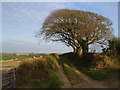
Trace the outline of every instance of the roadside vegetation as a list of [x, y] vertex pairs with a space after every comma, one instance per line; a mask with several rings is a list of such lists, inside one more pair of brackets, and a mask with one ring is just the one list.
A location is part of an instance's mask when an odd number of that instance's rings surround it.
[[72, 85], [78, 84], [83, 82], [83, 80], [78, 73], [76, 73], [74, 69], [70, 66], [68, 64], [64, 64], [64, 71], [67, 77], [68, 78]]
[[120, 64], [119, 60], [110, 57], [104, 54], [96, 54], [90, 53], [82, 55], [80, 55], [73, 53], [63, 53], [65, 54], [58, 55], [56, 54], [44, 55], [41, 57], [33, 58], [27, 61], [26, 60], [22, 60], [16, 69], [16, 87], [19, 88], [61, 88], [63, 84], [63, 82], [61, 82], [62, 77], [59, 76], [59, 66], [61, 67], [65, 75], [68, 79], [72, 86], [84, 83], [85, 81], [81, 75], [77, 73], [75, 67], [81, 72], [85, 74], [94, 80], [100, 81], [110, 81], [111, 85], [116, 86], [112, 83], [118, 82], [118, 72], [120, 72]]
[[33, 60], [28, 62], [25, 62], [21, 63], [21, 64], [17, 69], [16, 76], [17, 74], [16, 78], [17, 80], [16, 79], [17, 83], [17, 87], [26, 87], [41, 88], [59, 88], [61, 86], [60, 77], [58, 77], [58, 69], [57, 64], [58, 64], [55, 59], [54, 57], [50, 56], [45, 56], [44, 58], [40, 59]]
[[[62, 86], [63, 82], [61, 82], [62, 77], [59, 77], [59, 72], [58, 65], [59, 65], [58, 61], [54, 55], [46, 55], [48, 56], [44, 56], [41, 58], [34, 59], [30, 61], [26, 61], [22, 62], [18, 68], [16, 68], [16, 79], [17, 87], [23, 88], [27, 87], [38, 88], [60, 88]], [[76, 73], [74, 69], [66, 63], [66, 65], [64, 62], [63, 67], [61, 64], [61, 68], [63, 68], [63, 70], [65, 74], [65, 75], [68, 79], [72, 85], [73, 85], [83, 82], [83, 80], [78, 73]]]
[[117, 61], [119, 60], [112, 59], [105, 55], [97, 54], [93, 54], [91, 53], [90, 55], [90, 53], [86, 55], [80, 56], [77, 55], [73, 53], [69, 53], [61, 55], [61, 60], [64, 60], [62, 61], [70, 65], [71, 65], [71, 64], [78, 68], [78, 69], [90, 77], [95, 80], [103, 80], [114, 79], [118, 79], [118, 72], [120, 72], [120, 62]]

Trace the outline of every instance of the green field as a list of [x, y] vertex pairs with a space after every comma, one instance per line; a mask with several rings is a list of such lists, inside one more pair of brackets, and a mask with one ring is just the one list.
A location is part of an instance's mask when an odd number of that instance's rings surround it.
[[7, 60], [14, 59], [18, 59], [31, 58], [35, 56], [38, 56], [38, 54], [27, 54], [29, 55], [25, 54], [21, 54], [17, 55], [12, 53], [4, 53], [0, 54], [0, 60]]

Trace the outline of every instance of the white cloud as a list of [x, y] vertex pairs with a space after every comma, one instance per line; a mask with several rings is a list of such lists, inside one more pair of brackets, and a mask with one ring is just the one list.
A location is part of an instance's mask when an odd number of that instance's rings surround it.
[[[40, 26], [44, 20], [50, 13], [53, 10], [63, 8], [65, 7], [65, 4], [63, 3], [49, 3], [45, 2], [47, 3], [3, 3], [3, 25], [11, 24], [11, 27], [17, 28], [18, 27], [23, 27], [24, 29], [25, 25], [26, 24], [30, 24], [29, 28], [30, 27], [33, 26], [33, 27], [37, 25], [38, 27], [38, 25]], [[20, 23], [22, 24], [19, 24]]]
[[57, 44], [59, 45], [47, 44], [41, 44], [43, 45], [34, 44], [30, 43], [32, 44], [28, 43], [23, 43], [15, 42], [17, 43], [9, 42], [5, 42], [1, 44], [3, 45], [2, 49], [2, 52], [7, 52], [16, 53], [14, 52], [19, 53], [24, 53], [22, 52], [27, 53], [33, 52], [40, 53], [63, 53], [72, 51], [72, 48], [68, 48], [68, 47], [64, 45], [61, 45]]

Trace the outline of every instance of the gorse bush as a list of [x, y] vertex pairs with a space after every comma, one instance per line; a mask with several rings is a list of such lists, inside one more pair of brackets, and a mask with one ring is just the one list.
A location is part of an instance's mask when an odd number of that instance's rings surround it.
[[54, 60], [52, 56], [48, 56], [48, 58], [46, 55], [46, 58], [36, 59], [29, 61], [21, 63], [21, 65], [17, 68], [16, 75], [17, 86], [23, 86], [25, 85], [29, 87], [30, 86], [40, 88], [59, 88], [61, 84], [60, 85], [60, 81], [58, 75], [57, 68], [58, 70], [57, 65], [57, 61], [55, 59]]

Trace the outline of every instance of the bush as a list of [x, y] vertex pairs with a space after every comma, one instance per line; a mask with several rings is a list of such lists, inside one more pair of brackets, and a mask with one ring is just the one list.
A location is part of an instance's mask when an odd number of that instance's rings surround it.
[[116, 58], [119, 62], [120, 58], [120, 38], [118, 38], [114, 37], [114, 39], [113, 37], [111, 41], [109, 41], [109, 47], [106, 51], [106, 54], [111, 58]]
[[49, 57], [51, 58], [47, 59], [49, 58], [43, 58], [39, 60], [39, 59], [34, 60], [21, 63], [21, 65], [17, 68], [16, 75], [17, 86], [19, 86], [19, 87], [23, 85], [40, 88], [59, 88], [61, 84], [59, 78], [57, 74], [58, 74], [57, 69], [58, 69], [56, 63], [55, 58], [54, 61], [50, 55]]
[[102, 80], [106, 79], [115, 78], [117, 79], [117, 74], [118, 74], [117, 70], [120, 69], [120, 63], [115, 59], [113, 59], [105, 55], [97, 54], [90, 54], [82, 56], [78, 56], [72, 53], [69, 53], [61, 55], [60, 59], [65, 63], [69, 64], [67, 65], [73, 64], [75, 66], [80, 70], [85, 73], [92, 78], [96, 80]]

